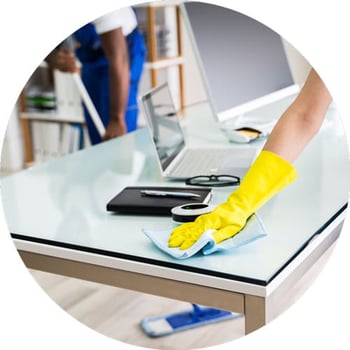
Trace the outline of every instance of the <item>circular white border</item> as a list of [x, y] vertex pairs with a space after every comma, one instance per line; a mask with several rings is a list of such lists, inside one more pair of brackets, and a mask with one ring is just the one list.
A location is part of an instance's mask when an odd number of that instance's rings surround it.
[[[71, 1], [14, 0], [1, 2], [0, 9], [1, 43], [2, 47], [0, 71], [1, 100], [0, 141], [2, 145], [6, 125], [17, 96], [32, 72], [46, 54], [63, 38], [88, 21], [116, 8], [142, 2], [121, 0], [115, 1], [102, 0], [92, 3], [80, 0]], [[349, 41], [350, 25], [347, 2], [339, 0], [328, 1], [266, 0], [234, 0], [230, 1], [206, 1], [211, 3], [231, 8], [244, 13], [264, 23], [279, 33], [301, 52], [319, 72], [335, 99], [349, 138], [350, 123], [348, 81], [349, 75]], [[1, 209], [0, 258], [1, 286], [0, 303], [0, 323], [1, 329], [0, 348], [21, 348], [52, 349], [72, 348], [97, 349], [115, 349], [117, 342], [92, 331], [74, 320], [49, 299], [28, 274], [16, 252], [8, 234], [3, 214]], [[348, 323], [345, 318], [350, 308], [350, 299], [346, 291], [349, 261], [349, 220], [346, 220], [341, 237], [329, 262], [315, 283], [297, 303], [273, 322], [251, 335], [215, 348], [230, 349], [234, 346], [238, 349], [264, 348], [275, 349], [315, 348], [328, 349], [338, 344], [348, 344]], [[136, 348], [120, 342], [120, 348]]]

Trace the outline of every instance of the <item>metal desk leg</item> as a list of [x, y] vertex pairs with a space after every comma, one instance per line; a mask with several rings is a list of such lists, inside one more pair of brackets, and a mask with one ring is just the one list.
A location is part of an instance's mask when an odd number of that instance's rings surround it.
[[244, 301], [245, 305], [245, 334], [248, 334], [262, 327], [266, 324], [266, 302], [265, 298], [256, 296], [249, 295], [245, 295]]

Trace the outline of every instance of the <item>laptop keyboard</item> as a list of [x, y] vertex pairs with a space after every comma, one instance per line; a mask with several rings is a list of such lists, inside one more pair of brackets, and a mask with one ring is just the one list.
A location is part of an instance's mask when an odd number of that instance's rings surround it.
[[239, 159], [237, 159], [237, 153], [234, 151], [231, 158], [227, 153], [227, 150], [215, 149], [193, 149], [188, 151], [185, 155], [183, 159], [173, 171], [172, 176], [179, 177], [183, 176], [186, 177], [190, 177], [200, 175], [225, 174], [229, 174], [236, 175], [233, 173], [237, 172], [237, 165], [240, 169], [241, 166], [236, 163], [239, 163]]

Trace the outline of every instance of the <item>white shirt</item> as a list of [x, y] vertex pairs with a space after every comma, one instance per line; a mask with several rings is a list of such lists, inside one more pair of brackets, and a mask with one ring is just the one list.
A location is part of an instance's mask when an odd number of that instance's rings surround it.
[[109, 31], [119, 28], [122, 28], [122, 31], [125, 37], [132, 32], [137, 26], [137, 21], [135, 13], [131, 7], [124, 7], [126, 8], [119, 9], [102, 16], [97, 19], [93, 21], [93, 23], [98, 34], [102, 34]]

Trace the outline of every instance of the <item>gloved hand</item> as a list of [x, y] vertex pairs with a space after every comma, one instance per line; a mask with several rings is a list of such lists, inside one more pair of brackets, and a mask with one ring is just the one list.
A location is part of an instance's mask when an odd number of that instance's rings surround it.
[[294, 167], [284, 159], [274, 153], [264, 150], [259, 155], [248, 171], [237, 190], [230, 194], [227, 201], [217, 206], [213, 212], [199, 216], [195, 221], [183, 224], [173, 230], [169, 238], [168, 247], [179, 247], [184, 250], [192, 246], [206, 230], [215, 230], [212, 235], [216, 243], [232, 237], [242, 229], [250, 216], [273, 196], [296, 179], [297, 173]]

